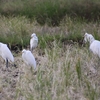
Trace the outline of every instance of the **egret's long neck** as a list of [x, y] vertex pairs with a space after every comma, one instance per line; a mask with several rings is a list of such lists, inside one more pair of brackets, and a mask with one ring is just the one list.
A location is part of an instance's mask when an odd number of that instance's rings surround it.
[[37, 38], [38, 37], [34, 36], [34, 39], [37, 40]]
[[95, 39], [92, 37], [91, 39], [90, 37], [89, 43], [91, 44]]

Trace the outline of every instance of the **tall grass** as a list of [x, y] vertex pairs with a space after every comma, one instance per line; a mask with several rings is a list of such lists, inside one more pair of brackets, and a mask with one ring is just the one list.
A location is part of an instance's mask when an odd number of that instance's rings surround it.
[[[100, 92], [98, 88], [100, 88], [99, 83], [98, 85], [99, 81], [100, 78], [98, 77], [99, 73], [95, 72], [95, 74], [93, 70], [91, 70], [97, 62], [98, 58], [91, 55], [93, 57], [90, 57], [88, 51], [86, 47], [81, 48], [77, 45], [73, 46], [69, 45], [66, 46], [66, 51], [64, 51], [64, 49], [59, 47], [56, 42], [53, 44], [53, 48], [50, 50], [47, 46], [45, 49], [45, 53], [43, 58], [40, 62], [40, 65], [37, 65], [37, 72], [38, 73], [34, 74], [35, 70], [33, 72], [31, 71], [30, 70], [29, 66], [27, 66], [22, 63], [20, 66], [23, 72], [26, 72], [20, 76], [20, 79], [17, 85], [18, 85], [16, 89], [17, 89], [17, 94], [16, 98], [17, 100], [22, 98], [22, 100], [26, 99], [31, 100], [35, 99], [36, 100], [59, 100], [89, 100], [98, 100], [99, 98], [99, 92]], [[99, 70], [100, 68], [98, 67], [99, 68], [95, 70]], [[94, 75], [97, 74], [97, 76]], [[90, 73], [91, 71], [91, 75]]]
[[[6, 43], [10, 46], [14, 48], [17, 46], [19, 48], [28, 48], [31, 34], [34, 32], [36, 33], [39, 39], [39, 43], [37, 48], [33, 53], [35, 57], [36, 59], [37, 57], [37, 69], [32, 71], [29, 66], [26, 65], [22, 60], [21, 56], [16, 55], [15, 60], [15, 62], [17, 66], [17, 72], [14, 67], [10, 67], [11, 71], [8, 70], [9, 73], [3, 72], [5, 71], [0, 70], [2, 72], [0, 78], [1, 79], [0, 92], [4, 92], [6, 96], [2, 97], [5, 98], [11, 96], [12, 92], [13, 91], [14, 95], [10, 98], [13, 98], [17, 100], [50, 100], [83, 100], [97, 100], [100, 98], [99, 93], [100, 95], [100, 86], [99, 82], [100, 78], [99, 71], [100, 73], [99, 61], [98, 57], [93, 55], [89, 51], [88, 47], [87, 46], [83, 46], [83, 44], [78, 42], [83, 40], [83, 38], [84, 32], [88, 32], [92, 34], [95, 38], [99, 40], [100, 34], [99, 35], [100, 30], [100, 26], [97, 21], [96, 23], [92, 22], [83, 21], [79, 19], [72, 19], [69, 17], [67, 15], [65, 19], [61, 21], [59, 26], [51, 27], [46, 24], [43, 26], [39, 25], [36, 20], [33, 21], [24, 16], [22, 16], [10, 17], [0, 16], [0, 42]], [[10, 89], [6, 86], [11, 86], [12, 79], [13, 74], [14, 74], [13, 69], [18, 73], [17, 79], [14, 76], [13, 79], [17, 80], [16, 83], [14, 90], [9, 90]], [[8, 75], [5, 76], [1, 76], [4, 74], [3, 73]], [[7, 92], [5, 88], [9, 89]], [[41, 52], [42, 50], [42, 54], [40, 54]]]
[[25, 48], [29, 47], [29, 43], [31, 34], [34, 32], [36, 33], [39, 39], [39, 43], [38, 47], [41, 49], [45, 49], [47, 45], [50, 48], [54, 47], [53, 46], [53, 42], [56, 40], [60, 47], [62, 47], [66, 44], [70, 44], [79, 43], [81, 46], [83, 42], [83, 36], [85, 32], [89, 32], [89, 33], [93, 34], [94, 37], [99, 40], [100, 34], [99, 36], [99, 31], [100, 25], [96, 22], [97, 23], [90, 22], [88, 23], [84, 21], [83, 23], [81, 20], [74, 19], [74, 20], [69, 17], [66, 17], [66, 20], [61, 21], [59, 27], [51, 27], [46, 24], [43, 26], [39, 25], [36, 20], [32, 21], [24, 16], [10, 17], [0, 16], [0, 41], [4, 43], [7, 43], [11, 49], [15, 50], [19, 48], [21, 51], [24, 47]]

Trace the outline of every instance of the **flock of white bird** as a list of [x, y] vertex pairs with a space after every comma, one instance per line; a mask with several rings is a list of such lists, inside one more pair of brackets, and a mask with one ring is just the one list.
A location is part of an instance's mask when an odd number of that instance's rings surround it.
[[[34, 68], [35, 70], [36, 66], [36, 61], [34, 55], [33, 56], [32, 51], [37, 47], [38, 43], [38, 38], [34, 32], [31, 36], [30, 43], [30, 50], [23, 49], [22, 52], [22, 57], [24, 62], [28, 65]], [[89, 45], [90, 52], [91, 50], [94, 54], [99, 56], [100, 58], [100, 41], [96, 40], [95, 39], [91, 34], [85, 33], [84, 38], [84, 42], [86, 42], [84, 43], [89, 42], [90, 46]], [[6, 64], [7, 69], [8, 67], [8, 62], [14, 62], [14, 58], [10, 50], [7, 46], [6, 44], [0, 42], [0, 53], [1, 57], [5, 60]]]
[[[24, 62], [28, 65], [32, 67], [34, 67], [35, 70], [36, 67], [36, 61], [34, 55], [32, 53], [33, 49], [35, 49], [37, 47], [38, 43], [38, 39], [35, 33], [34, 32], [31, 36], [30, 43], [30, 50], [23, 49], [22, 52], [22, 57]], [[10, 50], [7, 46], [8, 45], [0, 42], [0, 54], [3, 59], [4, 59], [6, 63], [6, 67], [8, 68], [8, 62], [13, 62], [14, 64], [14, 57]]]
[[31, 36], [30, 43], [30, 50], [27, 50], [23, 49], [22, 52], [22, 57], [25, 63], [30, 66], [35, 68], [34, 69], [36, 68], [36, 61], [34, 55], [32, 53], [33, 49], [35, 49], [37, 47], [38, 43], [38, 38], [34, 32]]

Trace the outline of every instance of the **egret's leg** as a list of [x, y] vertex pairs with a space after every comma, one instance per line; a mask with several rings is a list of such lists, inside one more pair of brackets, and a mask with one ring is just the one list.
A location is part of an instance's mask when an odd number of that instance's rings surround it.
[[15, 64], [12, 66], [17, 67], [17, 65]]
[[8, 69], [8, 59], [6, 57], [6, 66]]
[[16, 68], [17, 68], [17, 65], [15, 64], [10, 64], [13, 66]]

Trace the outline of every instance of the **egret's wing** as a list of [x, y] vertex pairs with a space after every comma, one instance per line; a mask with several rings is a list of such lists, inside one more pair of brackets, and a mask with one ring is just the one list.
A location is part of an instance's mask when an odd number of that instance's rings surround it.
[[22, 55], [23, 61], [27, 64], [28, 64], [25, 54], [23, 53]]
[[4, 45], [2, 45], [1, 49], [2, 53], [2, 57], [5, 59], [7, 59], [13, 62], [14, 62], [14, 58], [11, 52], [5, 43]]
[[97, 54], [100, 58], [100, 41], [96, 40], [90, 45], [90, 50], [95, 54]]
[[27, 51], [26, 55], [25, 53], [25, 59], [28, 63], [29, 65], [34, 67], [35, 69], [36, 67], [36, 63], [35, 59], [33, 55], [30, 51]]
[[31, 50], [37, 47], [38, 41], [37, 39], [33, 38], [30, 40], [30, 48]]

